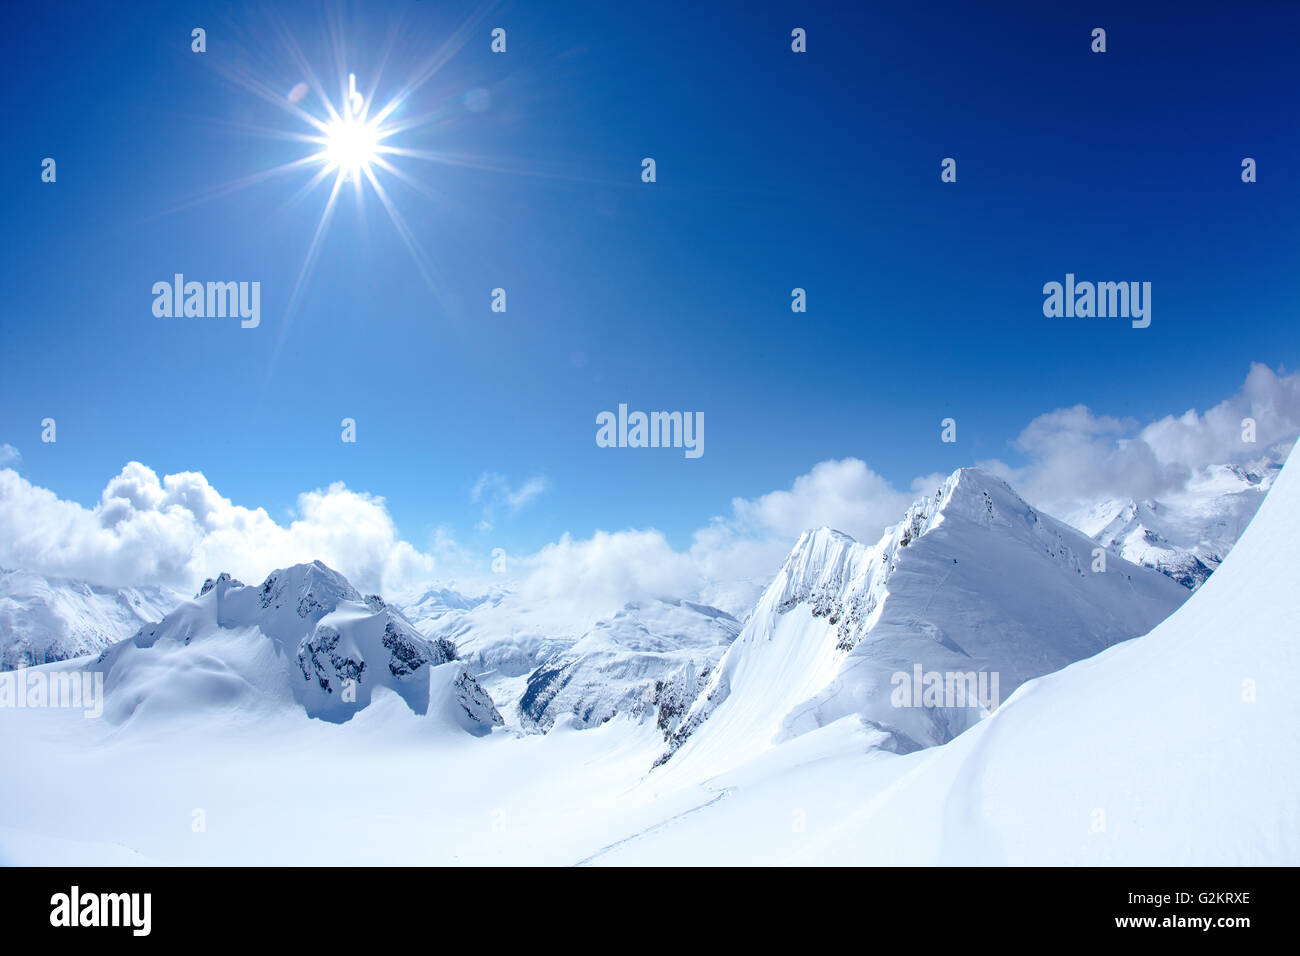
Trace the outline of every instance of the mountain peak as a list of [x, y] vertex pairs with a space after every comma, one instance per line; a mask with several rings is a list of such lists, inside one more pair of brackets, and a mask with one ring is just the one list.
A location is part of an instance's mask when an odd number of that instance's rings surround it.
[[[885, 592], [885, 580], [894, 569], [897, 554], [943, 523], [948, 515], [959, 515], [989, 528], [998, 523], [1010, 528], [1015, 525], [1021, 535], [1033, 534], [1040, 516], [1003, 480], [980, 468], [967, 466], [955, 470], [932, 494], [919, 497], [873, 547], [858, 541], [846, 534], [826, 526], [804, 531], [784, 563], [777, 580], [782, 584], [775, 606], [779, 613], [801, 603], [809, 603], [815, 613], [846, 629], [841, 639], [846, 647], [856, 642], [850, 631], [870, 617]], [[852, 591], [861, 599], [852, 607], [843, 607], [842, 594]]]
[[213, 590], [216, 589], [223, 593], [231, 587], [236, 587], [241, 588], [245, 586], [242, 582], [235, 578], [228, 572], [221, 572], [216, 579], [210, 578], [206, 579], [196, 597], [201, 597]]
[[[502, 721], [488, 697], [464, 668], [451, 641], [425, 637], [401, 614], [376, 595], [364, 599], [343, 575], [317, 560], [272, 572], [260, 586], [246, 586], [225, 573], [206, 582], [199, 596], [101, 654], [110, 713], [123, 720], [143, 705], [170, 707], [181, 699], [226, 707], [240, 698], [240, 710], [253, 709], [289, 695], [313, 717], [341, 723], [369, 704], [377, 686], [394, 691], [418, 714], [429, 711], [431, 690], [465, 697], [451, 709], [463, 709], [483, 733]], [[457, 674], [433, 680], [431, 672], [454, 663]]]
[[260, 586], [261, 606], [265, 609], [275, 609], [293, 605], [299, 617], [306, 618], [323, 614], [335, 609], [340, 602], [363, 602], [361, 595], [342, 574], [330, 568], [318, 559], [309, 563], [296, 565], [272, 572]]
[[802, 533], [787, 557], [784, 565], [787, 570], [823, 565], [838, 555], [863, 545], [846, 533], [825, 526], [807, 530]]
[[[905, 707], [894, 703], [890, 680], [901, 669], [996, 675], [1004, 695], [1025, 681], [1144, 632], [1177, 608], [1187, 593], [1164, 576], [1116, 558], [1100, 569], [1093, 564], [1094, 541], [1030, 506], [1005, 481], [976, 467], [955, 470], [933, 494], [921, 497], [870, 547], [827, 528], [805, 532], [670, 742], [668, 755], [689, 748], [688, 765], [726, 767], [773, 744], [854, 713], [878, 730], [884, 749], [909, 749], [941, 743], [981, 719], [980, 709], [967, 704]], [[1026, 590], [1039, 598], [1026, 603]]]

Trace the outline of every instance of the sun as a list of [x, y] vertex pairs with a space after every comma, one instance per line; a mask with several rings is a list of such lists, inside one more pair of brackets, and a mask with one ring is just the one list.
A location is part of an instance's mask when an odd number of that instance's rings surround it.
[[378, 100], [379, 71], [359, 89], [357, 75], [338, 64], [339, 93], [333, 98], [296, 44], [288, 42], [288, 55], [303, 77], [286, 91], [278, 90], [241, 67], [222, 71], [232, 81], [291, 115], [308, 129], [294, 130], [249, 126], [254, 132], [306, 144], [307, 148], [299, 157], [211, 190], [211, 198], [288, 173], [311, 170], [310, 177], [285, 204], [290, 207], [325, 186], [327, 195], [287, 301], [275, 350], [278, 355], [316, 265], [345, 185], [355, 194], [359, 210], [364, 210], [367, 196], [373, 196], [386, 213], [435, 299], [442, 302], [436, 268], [398, 206], [398, 197], [389, 191], [393, 183], [438, 202], [443, 198], [422, 177], [413, 176], [401, 167], [411, 160], [458, 165], [477, 165], [474, 159], [439, 149], [413, 148], [408, 137], [428, 133], [453, 112], [441, 101], [421, 113], [411, 109], [414, 97], [465, 40], [460, 36], [452, 47], [445, 47], [419, 64], [411, 78], [386, 100]]
[[337, 117], [326, 123], [319, 141], [323, 147], [320, 157], [329, 171], [336, 171], [345, 178], [359, 181], [362, 176], [367, 174], [380, 155], [383, 132], [377, 123], [365, 121], [359, 118], [344, 115]]

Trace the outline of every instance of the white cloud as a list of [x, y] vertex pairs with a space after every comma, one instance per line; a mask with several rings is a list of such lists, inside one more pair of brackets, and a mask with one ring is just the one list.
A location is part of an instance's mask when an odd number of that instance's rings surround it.
[[471, 500], [482, 504], [482, 516], [477, 528], [482, 531], [492, 530], [498, 514], [503, 513], [512, 517], [550, 489], [549, 482], [543, 475], [530, 477], [518, 488], [514, 488], [502, 474], [484, 471], [472, 488], [470, 494]]
[[[1154, 497], [1184, 488], [1190, 478], [1207, 465], [1251, 461], [1280, 445], [1288, 447], [1300, 432], [1300, 372], [1287, 375], [1253, 364], [1240, 392], [1202, 414], [1193, 410], [1143, 425], [1135, 420], [1096, 415], [1083, 405], [1053, 411], [1032, 420], [1012, 444], [1027, 458], [1018, 468], [997, 460], [977, 463], [1008, 481], [1027, 498], [1051, 513], [1066, 514], [1079, 505], [1107, 497]], [[935, 473], [915, 478], [906, 490], [897, 488], [858, 458], [822, 461], [786, 488], [751, 499], [733, 498], [731, 516], [719, 516], [695, 533], [689, 555], [703, 584], [702, 598], [732, 611], [750, 607], [758, 589], [776, 571], [799, 532], [826, 524], [871, 544], [921, 495], [932, 493], [948, 476]], [[1257, 443], [1243, 443], [1241, 421], [1248, 416], [1257, 422]]]
[[887, 525], [897, 520], [913, 499], [912, 494], [899, 491], [858, 458], [821, 461], [808, 473], [796, 478], [790, 489], [774, 491], [754, 499], [733, 499], [734, 520], [742, 527], [757, 528], [791, 538], [810, 528], [828, 525], [862, 540], [874, 540]]
[[[1253, 364], [1240, 391], [1202, 414], [1193, 409], [1143, 425], [1133, 420], [1094, 415], [1087, 407], [1080, 405], [1035, 417], [1013, 443], [1029, 460], [1017, 468], [996, 460], [979, 464], [1009, 481], [1027, 499], [1053, 514], [1067, 514], [1080, 506], [1107, 497], [1157, 498], [1182, 491], [1198, 471], [1211, 464], [1244, 463], [1258, 459], [1276, 445], [1289, 446], [1300, 432], [1300, 373], [1284, 375], [1261, 364]], [[1256, 443], [1243, 442], [1242, 420], [1248, 417], [1256, 421]]]
[[[631, 600], [664, 596], [696, 598], [737, 613], [747, 610], [803, 530], [827, 524], [871, 544], [921, 493], [931, 493], [947, 475], [925, 475], [901, 490], [857, 458], [819, 462], [784, 489], [732, 501], [730, 513], [715, 517], [695, 533], [688, 549], [679, 552], [657, 530], [598, 531], [586, 540], [565, 536], [530, 555], [506, 555], [507, 574], [488, 574], [491, 556], [460, 547], [446, 527], [435, 530], [423, 550], [400, 539], [383, 498], [335, 485], [301, 494], [291, 521], [279, 524], [262, 509], [237, 506], [219, 494], [202, 474], [190, 472], [163, 477], [133, 461], [108, 483], [98, 504], [89, 509], [31, 484], [12, 470], [0, 470], [0, 565], [118, 585], [160, 583], [188, 588], [224, 569], [254, 583], [279, 566], [319, 559], [343, 572], [362, 590], [401, 593], [459, 574], [466, 590], [505, 585], [534, 600], [602, 608], [604, 614]], [[1300, 434], [1300, 374], [1283, 375], [1255, 364], [1239, 393], [1201, 414], [1193, 410], [1146, 424], [1096, 415], [1083, 406], [1060, 409], [1033, 419], [1013, 442], [1025, 463], [980, 462], [1049, 513], [1066, 514], [1071, 505], [1111, 496], [1154, 497], [1181, 486], [1205, 464], [1248, 460]], [[515, 514], [547, 490], [545, 478], [531, 478], [516, 488], [500, 475], [485, 472], [470, 493], [491, 514]], [[1241, 442], [1241, 420], [1256, 419], [1258, 443]]]
[[[1180, 463], [1194, 468], [1213, 463], [1244, 462], [1258, 456], [1260, 450], [1279, 442], [1292, 442], [1300, 431], [1300, 372], [1284, 376], [1256, 362], [1251, 367], [1241, 390], [1234, 396], [1211, 408], [1202, 416], [1192, 409], [1177, 417], [1168, 416], [1146, 426], [1140, 433], [1140, 439], [1151, 448], [1158, 460], [1168, 463]], [[1249, 417], [1256, 421], [1256, 442], [1253, 446], [1242, 441], [1242, 420]]]
[[558, 542], [547, 545], [534, 555], [515, 560], [520, 576], [518, 591], [526, 599], [580, 603], [614, 609], [627, 602], [641, 599], [690, 596], [698, 592], [704, 581], [698, 564], [688, 555], [676, 552], [660, 532], [651, 530], [598, 531], [590, 539], [576, 540], [566, 533]]
[[133, 461], [109, 482], [94, 508], [62, 500], [48, 490], [34, 486], [11, 470], [0, 471], [0, 564], [111, 585], [160, 583], [187, 589], [223, 570], [254, 583], [278, 567], [319, 559], [341, 571], [363, 591], [400, 587], [418, 579], [428, 579], [435, 571], [435, 559], [399, 539], [383, 498], [351, 491], [340, 483], [299, 495], [296, 516], [287, 526], [276, 523], [264, 509], [241, 508], [219, 494], [200, 473], [189, 472], [162, 477], [143, 465]]
[[[507, 556], [507, 575], [486, 574], [491, 559], [461, 547], [446, 528], [437, 528], [422, 551], [400, 538], [383, 498], [350, 490], [340, 483], [300, 494], [292, 520], [277, 523], [264, 509], [239, 506], [222, 496], [199, 472], [161, 476], [141, 463], [131, 462], [108, 482], [94, 508], [61, 499], [10, 470], [0, 471], [0, 564], [111, 585], [162, 583], [187, 590], [223, 570], [252, 583], [279, 567], [319, 559], [340, 570], [361, 590], [407, 594], [437, 578], [459, 577], [466, 587], [510, 586], [529, 598], [613, 610], [628, 601], [656, 597], [693, 597], [705, 593], [735, 612], [743, 611], [805, 527], [825, 523], [871, 540], [910, 500], [856, 459], [820, 463], [786, 489], [753, 499], [734, 499], [730, 517], [716, 519], [697, 533], [689, 550], [677, 552], [658, 530], [599, 531], [585, 540], [567, 535], [532, 554]], [[544, 479], [531, 480], [516, 489], [489, 473], [476, 485], [475, 500], [493, 500], [503, 512], [521, 509], [545, 490]]]
[[18, 449], [7, 443], [0, 443], [0, 468], [13, 467], [20, 463], [22, 457]]

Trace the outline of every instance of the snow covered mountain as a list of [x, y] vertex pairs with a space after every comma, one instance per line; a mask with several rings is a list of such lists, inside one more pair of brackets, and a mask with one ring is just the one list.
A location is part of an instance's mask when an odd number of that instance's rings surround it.
[[1074, 529], [1028, 506], [1005, 482], [979, 470], [967, 467], [954, 473], [934, 495], [923, 498], [873, 547], [826, 528], [805, 532], [675, 735], [660, 762], [692, 763], [710, 774], [758, 755], [772, 745], [856, 713], [879, 732], [879, 748], [905, 752], [946, 742], [974, 724], [1023, 682], [1149, 630], [1181, 604], [1188, 592], [1157, 572], [1114, 558], [1094, 572], [1093, 542]]
[[[168, 619], [166, 633], [106, 653], [111, 672], [105, 720], [88, 720], [79, 709], [5, 706], [0, 687], [0, 862], [19, 864], [627, 864], [1281, 864], [1300, 863], [1300, 752], [1292, 741], [1300, 707], [1290, 687], [1300, 673], [1300, 649], [1291, 638], [1300, 603], [1292, 578], [1300, 557], [1300, 464], [1291, 463], [1219, 570], [1193, 594], [1154, 571], [1110, 559], [1106, 572], [1092, 572], [1090, 540], [1035, 511], [987, 474], [960, 471], [872, 548], [825, 530], [807, 533], [706, 685], [716, 693], [696, 705], [710, 709], [669, 762], [646, 772], [664, 749], [662, 730], [649, 721], [615, 719], [575, 734], [577, 719], [561, 712], [548, 735], [428, 733], [429, 726], [468, 727], [465, 662], [428, 663], [429, 709], [418, 715], [394, 690], [375, 682], [370, 706], [342, 725], [305, 718], [294, 692], [312, 655], [298, 656], [336, 613], [384, 616], [324, 569], [280, 571], [258, 589], [219, 579]], [[1001, 705], [946, 743], [899, 752], [961, 727], [962, 709], [883, 706], [870, 667], [916, 658], [928, 668], [1031, 670], [1111, 639], [1180, 600], [1187, 602], [1151, 632], [1012, 689], [1004, 676]], [[485, 603], [470, 610], [507, 659], [513, 619], [517, 650], [573, 649], [575, 612], [539, 603], [496, 619]], [[396, 681], [383, 642], [366, 646], [364, 677]], [[181, 821], [197, 806], [219, 822], [221, 838], [197, 838]], [[46, 678], [85, 663], [62, 662], [31, 669]], [[538, 668], [523, 664], [518, 685]]]
[[156, 622], [184, 599], [180, 593], [161, 587], [107, 588], [72, 579], [51, 578], [25, 571], [0, 569], [0, 671], [52, 662], [102, 651], [107, 646], [131, 636], [142, 624]]
[[936, 863], [1294, 865], [1300, 862], [1300, 750], [1293, 741], [1300, 705], [1293, 688], [1300, 671], [1300, 646], [1295, 639], [1300, 600], [1294, 578], [1300, 562], [1300, 461], [1294, 454], [1224, 563], [1185, 605], [1148, 634], [1026, 685], [983, 725], [934, 754], [927, 767], [883, 801], [878, 815], [841, 830], [823, 860], [852, 854], [919, 811], [943, 819], [945, 836], [932, 851]]
[[[1182, 606], [1150, 632], [1023, 685], [988, 718], [947, 744], [903, 756], [878, 752], [863, 759], [870, 731], [852, 717], [776, 748], [751, 764], [712, 780], [696, 811], [611, 843], [599, 862], [632, 865], [668, 860], [687, 865], [945, 865], [1296, 866], [1300, 861], [1300, 748], [1294, 746], [1300, 703], [1293, 686], [1300, 675], [1300, 644], [1295, 639], [1300, 597], [1293, 578], [1300, 563], [1300, 459], [1294, 454], [1222, 566]], [[789, 816], [793, 807], [807, 826], [794, 832], [771, 822]]]
[[1078, 528], [1112, 553], [1129, 561], [1159, 570], [1192, 591], [1201, 586], [1228, 553], [1260, 505], [1280, 469], [1283, 457], [1277, 448], [1268, 456], [1247, 465], [1232, 464], [1209, 466], [1195, 475], [1183, 492], [1159, 500], [1107, 499], [1067, 515], [1066, 522]]
[[483, 595], [468, 596], [450, 587], [430, 587], [411, 597], [397, 595], [390, 603], [399, 607], [408, 619], [421, 625], [429, 624], [446, 616], [472, 610], [482, 604], [490, 602], [499, 603], [507, 593], [503, 590], [495, 590]]
[[490, 697], [457, 658], [455, 646], [450, 641], [424, 638], [406, 618], [375, 595], [363, 597], [342, 576], [318, 561], [274, 572], [259, 586], [247, 586], [225, 574], [207, 581], [195, 598], [103, 653], [94, 666], [105, 671], [106, 714], [117, 723], [143, 710], [256, 709], [297, 703], [311, 716], [340, 723], [370, 703], [375, 688], [384, 687], [396, 692], [416, 714], [440, 712], [470, 732], [484, 733], [503, 722]]
[[654, 720], [666, 736], [672, 733], [714, 666], [741, 629], [740, 623], [719, 609], [683, 600], [648, 600], [629, 603], [612, 615], [601, 615], [589, 609], [530, 603], [515, 595], [499, 593], [472, 603], [466, 611], [414, 619], [425, 634], [455, 643], [514, 726], [529, 732], [545, 732], [562, 720], [579, 727], [596, 726], [621, 713], [639, 721]]

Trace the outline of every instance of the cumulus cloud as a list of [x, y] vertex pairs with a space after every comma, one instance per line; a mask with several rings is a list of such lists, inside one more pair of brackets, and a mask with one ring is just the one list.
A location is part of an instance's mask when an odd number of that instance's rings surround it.
[[[1193, 468], [1213, 463], [1248, 461], [1258, 456], [1259, 450], [1280, 442], [1292, 443], [1300, 431], [1300, 372], [1284, 376], [1257, 362], [1252, 365], [1241, 390], [1234, 396], [1211, 408], [1202, 416], [1192, 409], [1177, 417], [1167, 416], [1144, 427], [1139, 436], [1161, 462], [1185, 464]], [[1256, 426], [1256, 443], [1250, 444], [1243, 441], [1242, 420], [1252, 418]]]
[[818, 462], [808, 473], [797, 477], [789, 489], [774, 491], [754, 499], [733, 498], [734, 521], [744, 528], [755, 528], [789, 537], [797, 536], [805, 529], [828, 525], [862, 540], [874, 540], [887, 524], [897, 521], [914, 497], [909, 493], [901, 492], [857, 458]]
[[629, 601], [657, 597], [686, 597], [713, 604], [737, 615], [748, 610], [804, 530], [828, 525], [871, 544], [900, 517], [915, 498], [914, 492], [898, 490], [858, 458], [820, 461], [788, 487], [753, 498], [733, 498], [729, 515], [716, 516], [694, 534], [689, 549], [679, 552], [656, 530], [599, 531], [589, 539], [576, 540], [567, 535], [533, 555], [510, 560], [516, 588], [525, 597], [601, 607], [607, 612]]
[[[455, 575], [469, 588], [506, 585], [528, 599], [612, 610], [629, 601], [659, 597], [707, 598], [737, 613], [746, 609], [803, 528], [826, 523], [870, 540], [903, 510], [911, 497], [895, 490], [858, 459], [821, 462], [786, 489], [752, 499], [735, 498], [730, 516], [716, 518], [696, 534], [689, 549], [677, 551], [657, 529], [602, 530], [583, 540], [567, 534], [532, 554], [506, 555], [506, 574], [485, 574], [492, 559], [460, 546], [447, 528], [437, 528], [423, 550], [400, 538], [383, 498], [335, 484], [300, 494], [291, 520], [277, 523], [265, 510], [233, 504], [196, 471], [161, 476], [143, 464], [132, 461], [108, 482], [93, 508], [62, 499], [9, 470], [0, 471], [0, 564], [109, 585], [164, 584], [188, 590], [222, 570], [254, 583], [276, 568], [318, 559], [343, 572], [360, 590], [408, 594], [438, 578]], [[489, 472], [476, 486], [472, 497], [506, 513], [520, 510], [545, 490], [545, 480], [531, 480], [516, 488]]]
[[22, 457], [18, 449], [7, 443], [0, 443], [0, 468], [13, 467], [20, 463]]
[[699, 565], [689, 555], [677, 552], [660, 532], [652, 530], [598, 531], [590, 539], [576, 540], [567, 534], [533, 555], [518, 560], [521, 577], [518, 589], [522, 597], [538, 600], [579, 602], [614, 607], [633, 600], [689, 596], [698, 592], [704, 582]]
[[99, 503], [91, 508], [59, 499], [52, 491], [34, 486], [11, 470], [0, 471], [0, 564], [109, 585], [162, 584], [187, 589], [224, 569], [247, 581], [258, 581], [278, 567], [319, 559], [343, 572], [359, 588], [370, 590], [393, 587], [434, 574], [435, 559], [400, 539], [382, 497], [351, 491], [340, 483], [299, 495], [295, 517], [286, 526], [275, 522], [264, 509], [238, 506], [219, 494], [201, 473], [187, 472], [160, 478], [152, 469], [133, 461], [106, 485]]
[[[1261, 364], [1253, 364], [1240, 391], [1201, 414], [1194, 409], [1147, 423], [1096, 415], [1083, 405], [1043, 414], [1029, 423], [1012, 445], [1026, 456], [1026, 464], [1014, 467], [999, 460], [979, 463], [1016, 486], [1027, 499], [1053, 513], [1066, 514], [1079, 506], [1107, 497], [1157, 498], [1181, 492], [1196, 475], [1208, 465], [1253, 462], [1273, 450], [1287, 451], [1300, 432], [1300, 373], [1285, 375]], [[1246, 418], [1255, 422], [1255, 442], [1243, 441], [1243, 422]]]

